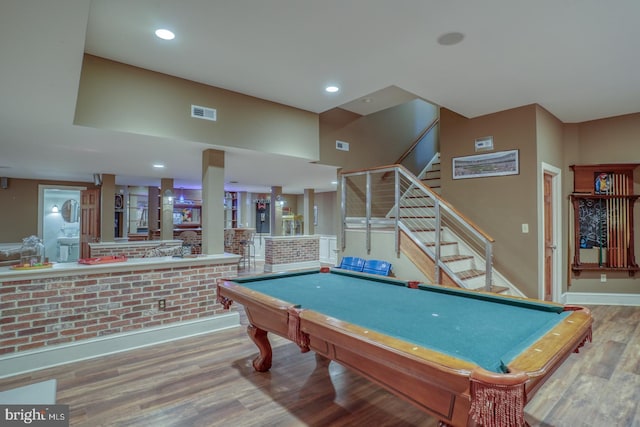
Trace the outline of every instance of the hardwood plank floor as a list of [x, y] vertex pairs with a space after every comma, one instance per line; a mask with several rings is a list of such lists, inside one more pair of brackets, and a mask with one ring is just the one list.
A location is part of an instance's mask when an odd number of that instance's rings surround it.
[[[58, 380], [57, 402], [70, 405], [70, 426], [77, 426], [335, 426], [410, 426], [433, 427], [438, 422], [405, 402], [336, 363], [317, 360], [312, 352], [301, 354], [295, 345], [284, 339], [270, 335], [274, 351], [273, 366], [269, 373], [254, 372], [251, 363], [258, 350], [245, 333], [246, 319], [242, 316], [243, 327], [66, 365], [0, 380], [0, 391], [53, 378]], [[531, 426], [640, 426], [640, 307], [591, 306], [594, 317], [594, 343], [586, 345], [580, 353], [572, 355], [554, 374], [526, 407], [526, 417]]]

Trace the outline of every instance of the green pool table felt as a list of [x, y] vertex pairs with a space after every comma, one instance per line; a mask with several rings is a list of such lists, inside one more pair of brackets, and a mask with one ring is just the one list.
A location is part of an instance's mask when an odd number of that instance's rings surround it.
[[491, 371], [502, 372], [505, 365], [552, 328], [570, 313], [555, 305], [509, 299], [447, 289], [436, 286], [421, 286], [418, 290], [404, 286], [404, 282], [387, 279], [379, 280], [340, 273], [314, 273], [265, 276], [257, 280], [239, 279], [233, 281], [256, 291], [310, 310], [434, 350], [469, 361]]

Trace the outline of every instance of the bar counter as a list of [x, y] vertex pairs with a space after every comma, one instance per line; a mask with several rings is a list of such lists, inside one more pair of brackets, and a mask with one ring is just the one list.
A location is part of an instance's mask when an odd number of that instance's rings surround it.
[[46, 367], [179, 338], [210, 332], [240, 325], [238, 312], [228, 314], [216, 300], [217, 284], [220, 279], [237, 276], [238, 255], [225, 253], [182, 258], [169, 256], [145, 258], [130, 258], [125, 261], [105, 264], [86, 265], [77, 263], [56, 263], [50, 268], [20, 270], [0, 267], [0, 378]]
[[0, 267], [0, 283], [18, 280], [29, 280], [88, 274], [98, 274], [115, 272], [163, 269], [178, 267], [192, 267], [215, 264], [237, 264], [239, 256], [226, 253], [217, 255], [198, 255], [194, 257], [168, 257], [130, 258], [123, 262], [118, 262], [90, 265], [80, 264], [76, 262], [62, 263], [53, 263], [52, 267], [48, 268], [20, 270], [14, 270], [10, 266]]

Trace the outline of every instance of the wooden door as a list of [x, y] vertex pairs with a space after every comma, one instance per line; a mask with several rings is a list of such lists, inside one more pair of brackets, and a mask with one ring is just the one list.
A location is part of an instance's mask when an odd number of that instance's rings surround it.
[[553, 219], [553, 188], [552, 186], [553, 176], [545, 172], [544, 177], [544, 263], [544, 300], [549, 301], [553, 301], [554, 253], [556, 248], [554, 240]]
[[80, 226], [81, 230], [80, 235], [80, 258], [86, 258], [90, 257], [90, 252], [89, 243], [98, 242], [100, 237], [100, 189], [81, 190], [81, 213]]

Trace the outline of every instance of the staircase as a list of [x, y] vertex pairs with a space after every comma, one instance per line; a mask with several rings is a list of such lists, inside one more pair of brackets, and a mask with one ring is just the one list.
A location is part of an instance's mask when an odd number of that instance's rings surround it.
[[[403, 252], [427, 277], [433, 278], [434, 283], [451, 284], [469, 289], [524, 296], [519, 290], [493, 269], [491, 249], [493, 240], [466, 222], [464, 218], [440, 198], [440, 162], [437, 154], [420, 174], [418, 179], [400, 166], [393, 166], [391, 170], [380, 169], [364, 172], [373, 174], [366, 178], [369, 188], [368, 192], [356, 190], [367, 186], [360, 171], [348, 185], [343, 185], [343, 206], [350, 200], [351, 209], [344, 209], [345, 226], [371, 229], [394, 227], [398, 235], [397, 253]], [[349, 195], [364, 199], [364, 218], [353, 214], [360, 210]], [[386, 215], [382, 218], [376, 216], [386, 204]], [[438, 227], [441, 233], [435, 233]]]
[[432, 160], [429, 162], [425, 168], [418, 177], [422, 183], [423, 183], [428, 187], [433, 190], [436, 194], [441, 195], [440, 176], [441, 178], [440, 157], [440, 153], [436, 153]]
[[[448, 227], [441, 227], [440, 258], [450, 271], [458, 277], [466, 289], [485, 290], [485, 270], [481, 268], [485, 262], [481, 257], [476, 254], [454, 233]], [[406, 214], [410, 216], [413, 224], [422, 222], [427, 229], [418, 225], [415, 230], [410, 231], [428, 247], [435, 247], [435, 227], [429, 225], [434, 223], [435, 216], [433, 200], [417, 189], [413, 189], [409, 198], [418, 205], [425, 206], [425, 210], [421, 211], [425, 216], [421, 222], [418, 215], [415, 211], [413, 203], [400, 204], [400, 220], [403, 221]], [[441, 195], [440, 179], [441, 175], [440, 162], [440, 155], [438, 152], [422, 172], [418, 178], [436, 194]], [[500, 276], [493, 278], [490, 288], [490, 292], [509, 294], [512, 287]]]

